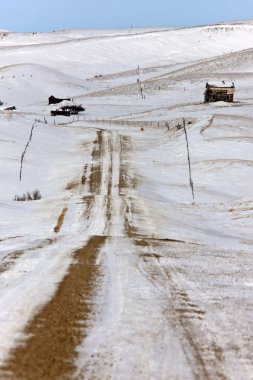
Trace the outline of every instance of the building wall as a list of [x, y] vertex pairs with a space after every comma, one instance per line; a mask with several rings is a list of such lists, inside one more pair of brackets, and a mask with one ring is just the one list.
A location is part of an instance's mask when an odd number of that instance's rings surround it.
[[209, 88], [206, 90], [205, 97], [205, 101], [207, 102], [224, 101], [229, 102], [233, 102], [234, 98], [234, 88], [220, 88], [216, 87], [218, 88]]

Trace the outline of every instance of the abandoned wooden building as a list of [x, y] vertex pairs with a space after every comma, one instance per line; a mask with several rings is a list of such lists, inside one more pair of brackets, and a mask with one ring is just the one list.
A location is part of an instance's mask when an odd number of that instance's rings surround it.
[[223, 83], [222, 81], [223, 85], [217, 85], [206, 83], [206, 89], [204, 95], [205, 99], [204, 97], [205, 102], [214, 102], [221, 101], [228, 102], [232, 102], [234, 101], [234, 97], [235, 89], [234, 83], [233, 82], [231, 86], [226, 86], [224, 81]]

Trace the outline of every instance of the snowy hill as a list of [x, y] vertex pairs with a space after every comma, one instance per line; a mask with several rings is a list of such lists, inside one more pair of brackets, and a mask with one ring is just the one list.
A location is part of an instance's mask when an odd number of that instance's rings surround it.
[[[35, 372], [38, 378], [72, 378], [125, 379], [247, 379], [253, 371], [252, 301], [253, 155], [253, 24], [245, 21], [184, 29], [77, 30], [46, 33], [0, 33], [0, 152], [0, 310], [5, 310], [0, 316], [0, 378], [30, 378]], [[235, 103], [220, 102], [207, 104], [203, 102], [206, 82], [235, 83]], [[70, 98], [86, 108], [85, 112], [69, 117], [51, 116], [52, 105], [47, 104], [50, 95], [61, 98]], [[41, 191], [42, 200], [19, 202], [14, 198], [35, 190]]]

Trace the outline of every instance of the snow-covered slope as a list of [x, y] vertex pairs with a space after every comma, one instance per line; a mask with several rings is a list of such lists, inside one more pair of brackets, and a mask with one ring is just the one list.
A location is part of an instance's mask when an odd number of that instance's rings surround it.
[[[57, 330], [58, 320], [40, 313], [48, 307], [54, 317], [61, 310], [70, 310], [70, 335], [79, 332], [59, 361], [72, 363], [78, 378], [145, 379], [250, 378], [253, 369], [252, 300], [253, 158], [253, 26], [251, 22], [237, 23], [182, 29], [81, 30], [46, 33], [0, 33], [0, 125], [0, 311], [0, 362], [4, 363], [2, 379], [10, 372], [14, 378], [29, 378], [22, 363], [35, 363], [33, 370], [38, 371], [36, 358], [44, 357], [38, 347], [57, 346], [57, 333], [51, 333], [52, 343], [41, 341], [36, 326], [47, 322]], [[235, 82], [235, 103], [203, 104], [203, 93], [207, 81]], [[87, 256], [95, 246], [99, 253], [95, 261], [96, 280], [91, 279], [92, 286], [73, 285], [78, 274], [72, 274], [73, 268], [81, 263], [80, 247]], [[85, 112], [70, 118], [50, 116], [49, 95], [73, 99], [87, 108]], [[13, 197], [36, 189], [42, 193], [42, 200], [18, 203]], [[75, 310], [76, 295], [92, 287], [93, 291], [86, 296], [90, 303], [86, 310], [80, 309], [85, 302], [81, 298]], [[25, 344], [32, 351], [18, 352], [17, 343], [26, 336], [35, 336]], [[64, 283], [72, 292], [60, 305]], [[55, 366], [42, 363], [42, 373]], [[190, 179], [187, 141], [191, 168]], [[80, 321], [85, 319], [85, 333]], [[64, 377], [65, 373], [58, 373], [53, 376]], [[14, 105], [16, 110], [4, 110]]]

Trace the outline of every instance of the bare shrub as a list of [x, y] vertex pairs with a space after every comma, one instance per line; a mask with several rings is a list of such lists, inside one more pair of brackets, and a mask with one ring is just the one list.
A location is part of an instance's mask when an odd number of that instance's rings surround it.
[[37, 189], [35, 190], [34, 190], [32, 194], [33, 196], [33, 200], [38, 200], [42, 198], [42, 196], [39, 190]]
[[27, 192], [26, 195], [26, 200], [30, 201], [33, 200], [33, 195], [29, 192]]
[[27, 193], [20, 196], [19, 195], [15, 195], [14, 197], [14, 201], [27, 201], [38, 200], [42, 198], [42, 196], [39, 190], [37, 189], [31, 192], [27, 191]]
[[15, 195], [14, 200], [15, 201], [26, 201], [26, 194], [24, 194], [21, 196]]

